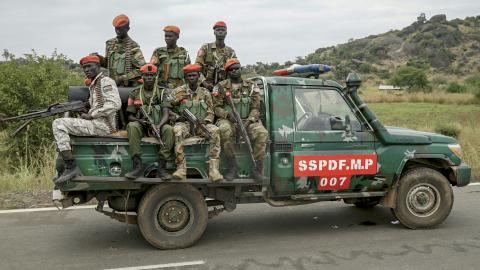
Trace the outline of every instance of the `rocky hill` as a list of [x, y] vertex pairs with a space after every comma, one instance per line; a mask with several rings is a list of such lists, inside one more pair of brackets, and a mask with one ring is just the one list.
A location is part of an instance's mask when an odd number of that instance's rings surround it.
[[267, 64], [258, 63], [247, 67], [247, 72], [265, 75], [270, 74], [275, 69], [284, 67], [292, 64], [321, 63], [334, 66], [334, 76], [338, 79], [343, 79], [348, 72], [353, 71], [372, 75], [368, 77], [384, 80], [389, 79], [395, 70], [403, 66], [410, 66], [424, 70], [428, 75], [441, 74], [458, 80], [480, 72], [480, 16], [452, 20], [448, 21], [446, 15], [436, 15], [427, 20], [422, 13], [414, 23], [400, 30], [393, 30], [383, 34], [373, 35], [361, 39], [351, 40], [344, 44], [318, 49], [314, 52], [304, 57], [298, 57], [295, 62], [289, 61], [282, 65], [277, 63]]

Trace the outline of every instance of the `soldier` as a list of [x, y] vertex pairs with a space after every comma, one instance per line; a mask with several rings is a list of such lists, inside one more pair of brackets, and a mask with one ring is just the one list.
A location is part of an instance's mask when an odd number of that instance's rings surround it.
[[219, 127], [222, 144], [229, 166], [229, 173], [224, 177], [228, 180], [233, 180], [236, 176], [236, 163], [233, 144], [235, 140], [235, 132], [234, 117], [232, 110], [226, 99], [226, 95], [230, 95], [236, 105], [236, 109], [243, 121], [252, 144], [254, 158], [256, 162], [252, 171], [253, 178], [260, 181], [263, 177], [263, 163], [268, 137], [268, 132], [262, 124], [259, 118], [260, 114], [261, 98], [258, 88], [253, 81], [242, 79], [240, 62], [236, 59], [229, 59], [224, 66], [225, 71], [229, 79], [219, 82], [214, 88], [212, 92], [215, 114], [218, 119], [217, 126]]
[[226, 79], [226, 75], [223, 69], [223, 67], [227, 60], [231, 58], [236, 58], [235, 51], [230, 47], [225, 45], [225, 40], [227, 33], [227, 27], [224, 21], [219, 21], [214, 24], [213, 28], [216, 41], [212, 43], [205, 43], [198, 51], [196, 59], [196, 63], [202, 65], [202, 72], [205, 77], [205, 81], [202, 82], [203, 86], [211, 90], [218, 82]]
[[59, 118], [54, 120], [52, 126], [56, 144], [61, 156], [65, 163], [65, 169], [62, 175], [55, 180], [56, 184], [65, 182], [80, 174], [80, 170], [76, 165], [73, 157], [69, 134], [77, 136], [101, 136], [108, 135], [116, 131], [116, 113], [121, 107], [121, 101], [115, 81], [110, 78], [103, 75], [100, 71], [100, 60], [98, 56], [90, 55], [81, 59], [80, 63], [84, 72], [91, 83], [89, 86], [90, 94], [89, 100], [90, 106], [88, 113], [81, 113], [80, 119], [72, 118]]
[[160, 47], [154, 50], [150, 63], [156, 65], [158, 68], [158, 82], [159, 84], [171, 89], [176, 88], [184, 84], [182, 68], [191, 62], [187, 51], [182, 47], [177, 47], [177, 41], [179, 37], [180, 31], [179, 27], [170, 25], [163, 28], [167, 47]]
[[[200, 86], [198, 82], [200, 75], [201, 66], [194, 64], [183, 67], [186, 84], [173, 90], [171, 97], [170, 105], [172, 109], [181, 115], [182, 109], [187, 109], [199, 119], [209, 132], [211, 136], [209, 140], [210, 145], [209, 158], [209, 179], [214, 182], [223, 180], [223, 176], [219, 173], [220, 139], [219, 130], [216, 126], [212, 124], [214, 120], [214, 116], [212, 98], [210, 92], [206, 89]], [[186, 163], [184, 153], [184, 139], [193, 135], [198, 135], [204, 137], [208, 137], [202, 130], [198, 128], [190, 133], [190, 123], [185, 119], [179, 118], [174, 127], [175, 139], [175, 146], [177, 170], [172, 175], [174, 179], [181, 180], [186, 179]]]
[[146, 64], [139, 70], [142, 74], [143, 85], [132, 90], [129, 96], [127, 109], [128, 121], [127, 129], [131, 154], [133, 161], [133, 170], [124, 176], [130, 179], [135, 179], [142, 176], [142, 165], [141, 154], [142, 154], [140, 142], [142, 137], [147, 133], [147, 128], [148, 122], [139, 110], [141, 105], [154, 121], [156, 120], [160, 122], [154, 123], [156, 129], [160, 132], [164, 147], [160, 146], [158, 161], [157, 177], [167, 181], [171, 176], [166, 170], [166, 163], [171, 157], [174, 141], [173, 127], [168, 124], [169, 118], [169, 111], [168, 107], [161, 106], [166, 99], [167, 94], [164, 89], [159, 89], [156, 83], [157, 67], [151, 64]]
[[126, 15], [122, 14], [115, 17], [112, 23], [115, 28], [115, 30], [117, 37], [111, 39], [106, 42], [106, 48], [105, 57], [100, 56], [101, 62], [101, 66], [109, 70], [109, 77], [115, 80], [118, 86], [128, 87], [137, 86], [138, 84], [138, 80], [141, 76], [139, 69], [146, 64], [144, 57], [140, 49], [140, 46], [128, 36], [128, 31], [130, 30], [129, 23], [129, 19]]

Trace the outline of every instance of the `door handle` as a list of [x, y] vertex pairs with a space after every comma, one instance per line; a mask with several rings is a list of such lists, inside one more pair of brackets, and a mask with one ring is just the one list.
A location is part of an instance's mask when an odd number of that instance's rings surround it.
[[313, 148], [315, 145], [316, 144], [310, 143], [303, 143], [299, 146], [302, 148]]

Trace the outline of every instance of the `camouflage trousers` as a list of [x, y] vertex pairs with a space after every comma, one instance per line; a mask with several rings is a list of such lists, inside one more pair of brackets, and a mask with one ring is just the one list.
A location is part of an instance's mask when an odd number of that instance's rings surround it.
[[[190, 133], [190, 124], [187, 122], [177, 122], [174, 127], [175, 139], [175, 143], [176, 163], [177, 165], [182, 163], [185, 159], [184, 152], [184, 139], [192, 136]], [[218, 127], [214, 125], [210, 124], [205, 124], [206, 127], [212, 135], [212, 139], [209, 141], [210, 145], [209, 154], [210, 159], [219, 159], [221, 149], [220, 146], [220, 136]], [[207, 136], [199, 129], [195, 130], [195, 135], [207, 138]]]
[[104, 136], [110, 134], [110, 129], [105, 123], [103, 119], [88, 120], [77, 118], [58, 118], [53, 121], [52, 126], [53, 134], [59, 151], [71, 150], [70, 139], [69, 135], [82, 136]]
[[[142, 152], [141, 147], [141, 138], [145, 136], [147, 132], [146, 127], [142, 126], [139, 122], [135, 121], [136, 122], [130, 122], [127, 124], [127, 128], [129, 143], [129, 147], [131, 156], [137, 155], [141, 155]], [[171, 158], [174, 142], [174, 134], [172, 125], [164, 124], [160, 130], [161, 138], [165, 146], [164, 148], [160, 147], [159, 152], [159, 159], [166, 160], [172, 159]]]
[[[252, 145], [253, 155], [256, 160], [263, 160], [265, 154], [266, 148], [266, 144], [268, 140], [268, 132], [262, 124], [260, 120], [258, 122], [250, 124], [246, 129]], [[217, 125], [220, 130], [220, 135], [222, 144], [222, 148], [224, 152], [227, 157], [232, 157], [235, 155], [234, 150], [234, 145], [236, 137], [237, 131], [237, 127], [230, 121], [225, 119], [221, 119], [217, 121]]]

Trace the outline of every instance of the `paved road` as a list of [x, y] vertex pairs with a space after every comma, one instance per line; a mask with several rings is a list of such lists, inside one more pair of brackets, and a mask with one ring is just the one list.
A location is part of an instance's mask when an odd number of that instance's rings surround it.
[[[128, 234], [126, 225], [97, 213], [92, 209], [0, 214], [0, 269], [112, 269], [128, 267], [138, 267], [132, 269], [355, 269], [462, 269], [480, 269], [480, 186], [471, 186], [461, 189], [455, 188], [455, 203], [451, 214], [447, 220], [435, 229], [423, 230], [410, 230], [392, 222], [390, 210], [380, 207], [369, 210], [357, 209], [339, 202], [314, 204], [305, 206], [274, 208], [264, 204], [241, 205], [233, 213], [225, 213], [211, 220], [203, 238], [193, 247], [185, 250], [163, 251], [154, 249], [145, 242], [135, 226], [130, 226]], [[170, 263], [198, 265], [169, 267]], [[137, 266], [150, 266], [145, 268]]]

